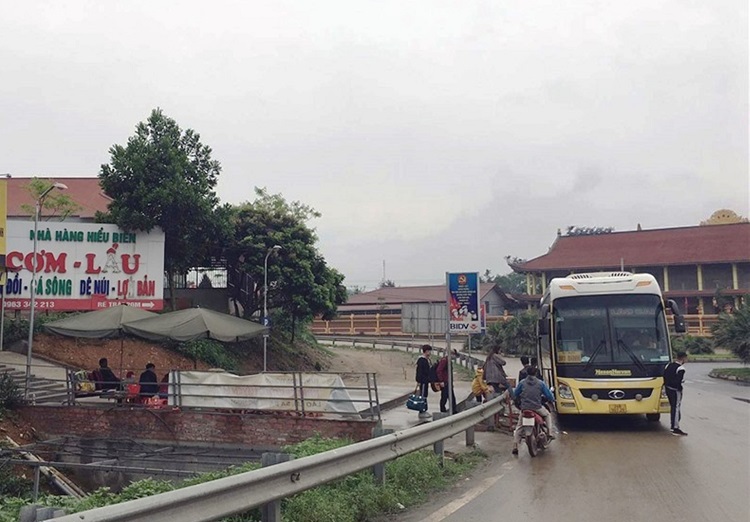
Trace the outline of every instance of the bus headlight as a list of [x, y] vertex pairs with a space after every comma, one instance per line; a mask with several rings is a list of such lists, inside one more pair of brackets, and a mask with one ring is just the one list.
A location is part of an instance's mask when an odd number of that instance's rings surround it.
[[558, 382], [558, 391], [560, 398], [565, 399], [573, 399], [573, 395], [571, 390], [570, 388], [566, 383], [562, 382]]
[[666, 393], [666, 389], [667, 388], [663, 387], [661, 389], [661, 399], [664, 400], [668, 400], [668, 398]]

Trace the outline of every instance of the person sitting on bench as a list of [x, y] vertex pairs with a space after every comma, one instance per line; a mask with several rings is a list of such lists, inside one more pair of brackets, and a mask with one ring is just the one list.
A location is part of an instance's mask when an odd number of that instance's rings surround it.
[[143, 401], [158, 394], [159, 388], [158, 378], [155, 369], [155, 365], [152, 363], [147, 363], [145, 371], [141, 373], [139, 380], [141, 401]]
[[120, 385], [120, 380], [108, 366], [108, 358], [101, 358], [99, 361], [99, 368], [94, 371], [94, 375], [95, 385], [97, 390], [107, 390], [118, 389]]

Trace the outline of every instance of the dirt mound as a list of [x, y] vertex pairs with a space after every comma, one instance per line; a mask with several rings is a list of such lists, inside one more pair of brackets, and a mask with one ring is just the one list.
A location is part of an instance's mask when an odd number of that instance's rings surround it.
[[[96, 339], [73, 338], [43, 333], [35, 335], [33, 349], [34, 355], [59, 363], [73, 367], [91, 370], [98, 367], [99, 358], [106, 357], [110, 366], [118, 375], [132, 369], [138, 375], [149, 361], [154, 364], [158, 373], [172, 369], [181, 370], [204, 370], [213, 367], [206, 362], [198, 361], [164, 345], [136, 338]], [[267, 352], [268, 356], [268, 371], [309, 371], [330, 369], [331, 356], [324, 351], [308, 345], [297, 343], [293, 346], [277, 343], [275, 339], [270, 339]], [[233, 356], [239, 366], [234, 370], [240, 374], [251, 374], [263, 371], [263, 361], [262, 338], [249, 341], [224, 345]]]
[[103, 357], [107, 358], [112, 369], [119, 374], [121, 367], [124, 371], [131, 370], [137, 373], [143, 370], [148, 362], [155, 364], [157, 371], [175, 369], [187, 370], [192, 369], [208, 369], [209, 365], [200, 361], [196, 362], [177, 352], [147, 341], [132, 338], [114, 339], [90, 339], [65, 337], [48, 334], [37, 334], [34, 339], [33, 350], [34, 354], [59, 363], [78, 368], [87, 369], [97, 368], [99, 359]]

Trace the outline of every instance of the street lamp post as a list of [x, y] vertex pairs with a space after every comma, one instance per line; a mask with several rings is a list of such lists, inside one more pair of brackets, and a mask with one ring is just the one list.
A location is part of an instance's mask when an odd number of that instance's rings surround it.
[[[264, 260], [264, 287], [263, 292], [264, 296], [263, 309], [263, 325], [268, 328], [270, 325], [268, 320], [267, 303], [268, 279], [268, 260], [270, 255], [274, 252], [276, 252], [282, 248], [280, 245], [275, 245], [268, 250]], [[263, 337], [263, 371], [267, 372], [267, 354], [268, 330], [265, 330]]]
[[27, 353], [24, 398], [28, 401], [31, 376], [33, 335], [35, 308], [35, 283], [37, 268], [37, 240], [38, 222], [40, 211], [44, 198], [54, 189], [64, 190], [68, 188], [65, 184], [59, 183], [53, 183], [38, 197], [35, 203], [34, 218], [33, 246], [30, 294], [30, 307], [29, 330], [27, 346]]

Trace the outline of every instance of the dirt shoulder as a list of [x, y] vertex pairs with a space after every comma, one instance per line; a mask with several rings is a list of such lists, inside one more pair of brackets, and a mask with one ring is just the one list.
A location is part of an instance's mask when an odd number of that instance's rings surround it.
[[[391, 385], [403, 385], [413, 386], [415, 382], [415, 367], [417, 358], [416, 354], [398, 350], [358, 348], [335, 346], [337, 347], [326, 346], [326, 350], [333, 354], [328, 371], [337, 372], [376, 372], [378, 384]], [[459, 371], [457, 367], [453, 377], [458, 381], [470, 381], [472, 377], [465, 371]]]

